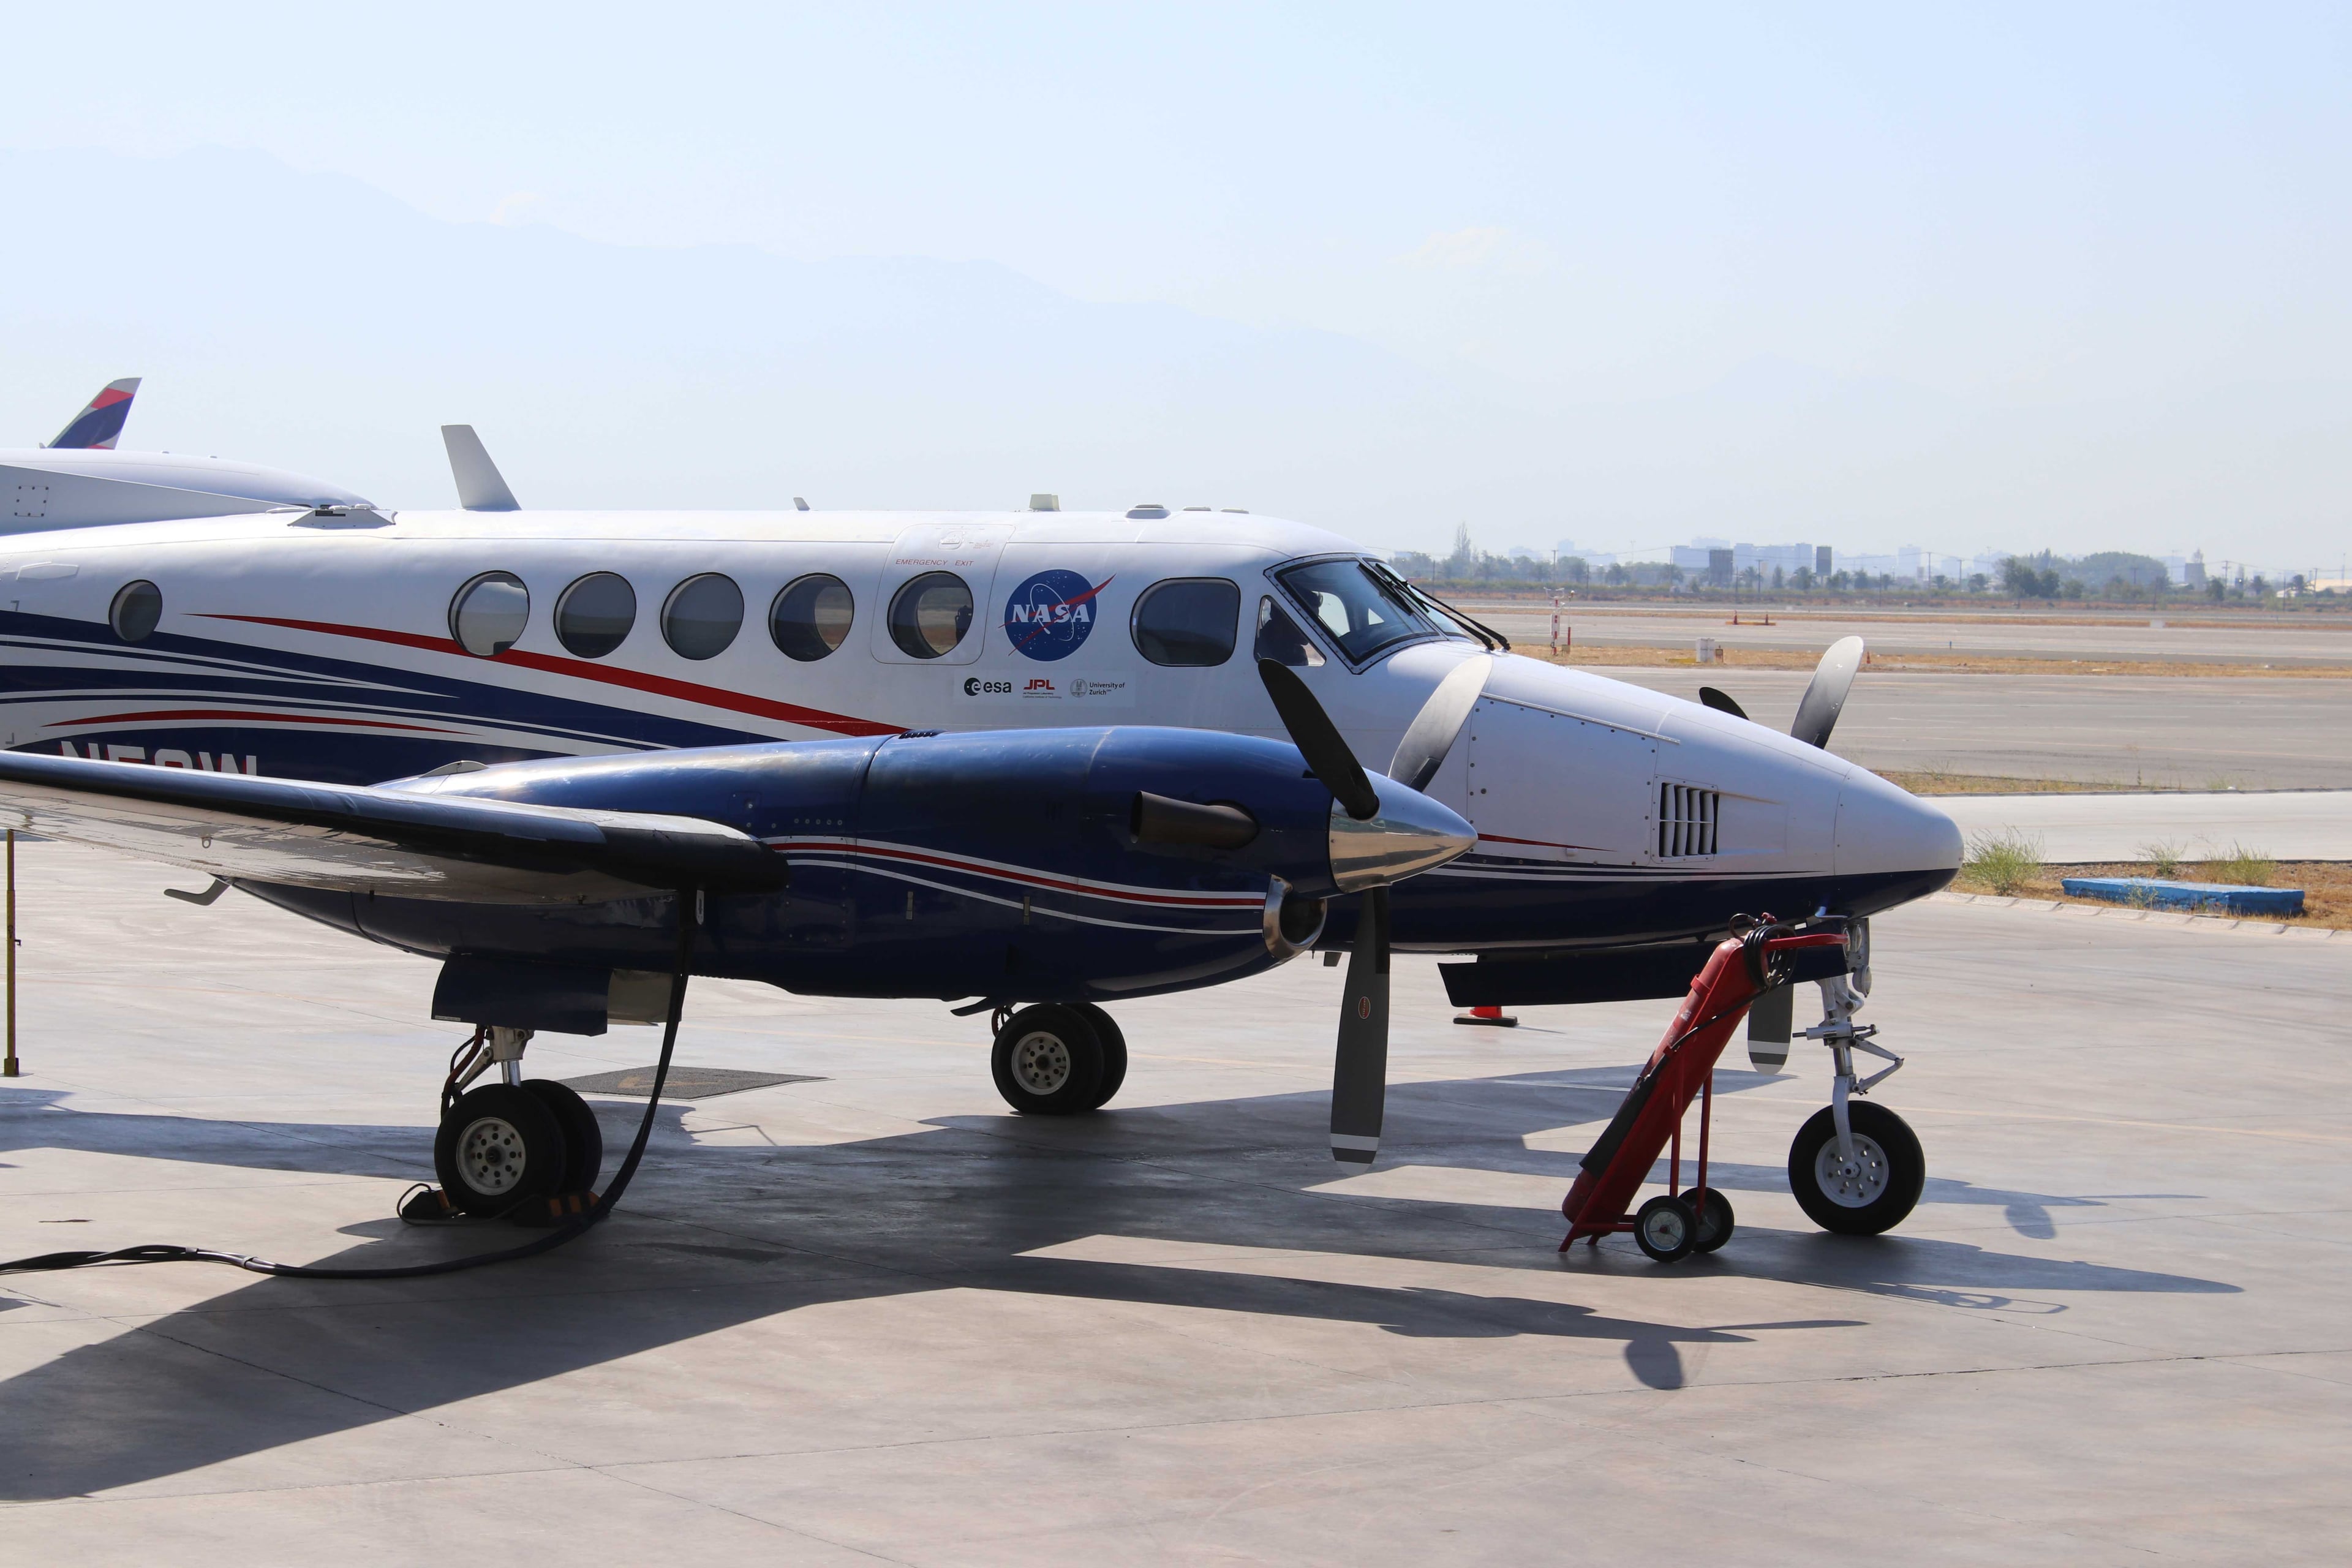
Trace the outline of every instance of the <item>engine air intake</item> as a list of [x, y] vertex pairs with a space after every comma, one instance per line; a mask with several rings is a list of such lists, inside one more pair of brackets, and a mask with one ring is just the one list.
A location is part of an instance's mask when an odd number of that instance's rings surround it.
[[1717, 834], [1720, 808], [1720, 792], [1665, 782], [1660, 785], [1657, 854], [1662, 858], [1680, 858], [1717, 854]]

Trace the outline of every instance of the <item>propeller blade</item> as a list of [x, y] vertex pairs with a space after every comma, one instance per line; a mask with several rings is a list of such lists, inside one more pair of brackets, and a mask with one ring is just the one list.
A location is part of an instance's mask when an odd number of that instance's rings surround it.
[[1738, 703], [1727, 693], [1714, 687], [1701, 687], [1698, 697], [1704, 706], [1743, 720], [1748, 718]]
[[1823, 656], [1801, 703], [1790, 732], [1793, 738], [1820, 748], [1825, 748], [1865, 652], [1864, 638], [1849, 636], [1832, 644]]
[[1337, 1042], [1330, 1118], [1332, 1156], [1339, 1162], [1370, 1165], [1377, 1155], [1383, 1120], [1390, 1005], [1389, 896], [1384, 886], [1363, 893], [1346, 976], [1344, 998]]
[[1291, 669], [1272, 659], [1257, 661], [1263, 683], [1286, 730], [1312, 771], [1350, 817], [1360, 822], [1370, 819], [1381, 808], [1378, 795], [1363, 769], [1310, 689]]
[[1793, 1030], [1795, 987], [1786, 984], [1770, 988], [1755, 998], [1750, 1006], [1748, 1035], [1750, 1061], [1758, 1071], [1776, 1074], [1785, 1068]]
[[1445, 759], [1480, 697], [1493, 664], [1491, 657], [1473, 657], [1459, 664], [1439, 683], [1409, 726], [1387, 770], [1388, 776], [1413, 789], [1425, 790]]

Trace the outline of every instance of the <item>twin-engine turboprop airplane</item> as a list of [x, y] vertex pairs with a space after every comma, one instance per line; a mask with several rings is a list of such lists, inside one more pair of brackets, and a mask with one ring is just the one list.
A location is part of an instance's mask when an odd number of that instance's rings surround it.
[[[521, 510], [386, 513], [346, 508], [26, 535], [1, 542], [0, 661], [10, 749], [345, 786], [511, 763], [445, 778], [428, 798], [547, 789], [510, 799], [738, 820], [663, 793], [695, 772], [673, 757], [585, 763], [593, 754], [856, 738], [865, 749], [801, 746], [810, 757], [983, 756], [988, 733], [1144, 724], [1296, 741], [1349, 817], [1373, 803], [1342, 772], [1369, 763], [1463, 818], [1475, 846], [1393, 890], [1333, 905], [1318, 933], [1271, 926], [1287, 943], [1376, 952], [1383, 943], [1469, 957], [1444, 968], [1459, 1005], [1679, 996], [1736, 914], [1867, 916], [1942, 887], [1958, 866], [1959, 834], [1943, 814], [1823, 749], [1861, 656], [1858, 642], [1832, 649], [1789, 737], [1726, 711], [1509, 653], [1502, 640], [1416, 591], [1339, 535], [1237, 513], [1140, 505], [1125, 513], [608, 513]], [[818, 807], [762, 820], [758, 836], [803, 877], [841, 877], [848, 925], [778, 924], [777, 942], [885, 943], [892, 912], [908, 939], [970, 904], [1067, 934], [1136, 913], [1048, 899], [1021, 878], [1066, 872], [972, 844], [925, 847], [900, 816], [843, 817]], [[1111, 975], [1078, 996], [1045, 979], [1043, 945], [997, 944], [921, 972], [920, 993], [998, 1005], [1086, 1001], [1246, 972], [1223, 954]], [[265, 896], [450, 961], [453, 1017], [520, 1028], [486, 1015], [491, 991], [463, 981], [474, 925], [409, 926], [389, 890]], [[973, 777], [988, 814], [1053, 840], [1052, 749], [1026, 737]], [[871, 971], [835, 952], [786, 981], [797, 989], [872, 994]], [[1845, 1083], [1864, 973], [1832, 998], [1828, 1037]], [[1229, 797], [1136, 783], [1134, 790], [1205, 807]], [[596, 984], [575, 983], [572, 1027], [593, 1023]], [[1151, 889], [1150, 879], [1072, 868], [1083, 879]], [[932, 731], [948, 737], [873, 746], [874, 738]], [[1173, 929], [1150, 934], [1174, 956], [1189, 939]], [[563, 795], [631, 779], [623, 796]], [[266, 872], [223, 868], [242, 884], [275, 883]], [[649, 967], [609, 953], [599, 974]]]

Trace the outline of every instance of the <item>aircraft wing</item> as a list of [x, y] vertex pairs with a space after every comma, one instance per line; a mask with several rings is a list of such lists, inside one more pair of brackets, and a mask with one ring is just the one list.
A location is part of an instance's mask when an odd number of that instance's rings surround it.
[[5, 751], [0, 753], [0, 825], [50, 837], [100, 846], [222, 878], [410, 898], [519, 904], [599, 901], [688, 886], [739, 889], [782, 887], [786, 875], [782, 859], [738, 829], [700, 818], [558, 807], [383, 788], [352, 787]]

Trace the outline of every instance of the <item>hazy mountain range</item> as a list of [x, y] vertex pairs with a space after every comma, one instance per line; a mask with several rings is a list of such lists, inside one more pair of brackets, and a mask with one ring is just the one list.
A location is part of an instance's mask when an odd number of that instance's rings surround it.
[[0, 250], [0, 445], [44, 441], [101, 382], [124, 374], [148, 377], [124, 444], [227, 455], [316, 472], [394, 506], [453, 504], [436, 426], [475, 423], [526, 505], [701, 506], [1004, 506], [1049, 489], [1073, 507], [1161, 502], [1248, 507], [1336, 527], [1380, 546], [1445, 550], [1461, 521], [1489, 548], [1570, 537], [1635, 547], [1704, 535], [1884, 548], [2189, 551], [2305, 567], [2341, 550], [2352, 395], [2346, 383], [2213, 388], [2196, 401], [2003, 406], [1826, 374], [1794, 360], [1759, 360], [1714, 385], [1650, 401], [1586, 406], [1327, 332], [1260, 330], [1166, 305], [1081, 301], [994, 265], [907, 258], [796, 260], [746, 247], [625, 248], [542, 227], [442, 223], [351, 178], [300, 173], [256, 153], [203, 151], [157, 160], [90, 153], [0, 152], [0, 175], [18, 220]]

